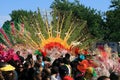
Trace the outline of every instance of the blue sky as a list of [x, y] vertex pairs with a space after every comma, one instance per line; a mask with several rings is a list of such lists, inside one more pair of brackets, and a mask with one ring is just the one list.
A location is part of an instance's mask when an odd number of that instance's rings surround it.
[[[6, 20], [10, 20], [10, 18], [9, 14], [14, 10], [22, 9], [25, 10], [30, 10], [34, 11], [37, 10], [38, 6], [42, 11], [49, 10], [51, 9], [49, 8], [51, 4], [54, 0], [0, 0], [0, 25], [1, 27]], [[84, 5], [89, 7], [90, 6], [92, 8], [99, 10], [103, 12], [103, 11], [107, 11], [109, 9], [110, 1], [111, 0], [80, 0], [80, 3], [84, 4]], [[68, 0], [71, 1], [75, 1], [73, 0]]]

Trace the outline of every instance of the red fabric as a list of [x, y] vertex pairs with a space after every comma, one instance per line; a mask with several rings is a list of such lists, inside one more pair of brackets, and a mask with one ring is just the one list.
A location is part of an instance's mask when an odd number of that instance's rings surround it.
[[87, 68], [88, 68], [89, 65], [87, 60], [84, 60], [77, 65], [77, 69], [81, 72], [85, 73]]
[[92, 60], [84, 60], [77, 65], [77, 69], [81, 72], [85, 73], [87, 68], [90, 67], [97, 67], [97, 64], [96, 66]]
[[11, 32], [14, 36], [15, 34], [15, 29], [14, 22], [11, 22]]
[[98, 48], [101, 52], [102, 59], [105, 60], [108, 58], [108, 54], [109, 53], [105, 52], [104, 46], [103, 45], [99, 45]]
[[0, 52], [2, 51], [7, 47], [1, 43], [0, 44]]
[[83, 63], [87, 65], [88, 67], [89, 65], [88, 59], [87, 61], [86, 59], [81, 62], [82, 63]]
[[11, 45], [10, 41], [5, 32], [2, 28], [0, 28], [0, 32], [8, 43]]
[[14, 49], [9, 49], [7, 53], [8, 59], [7, 57], [7, 61], [11, 60], [12, 58], [14, 61], [19, 60], [19, 59], [18, 55], [14, 52]]
[[66, 76], [62, 79], [65, 80], [75, 80], [73, 78], [69, 76]]
[[13, 60], [15, 61], [19, 60], [18, 61], [20, 60], [18, 56], [19, 55], [14, 54], [13, 56]]
[[53, 47], [57, 47], [59, 50], [60, 48], [65, 49], [65, 47], [61, 44], [57, 42], [50, 42], [50, 43], [45, 45], [44, 48], [49, 50], [53, 48]]
[[101, 52], [102, 57], [104, 60], [108, 58], [108, 54], [104, 51]]
[[75, 54], [78, 55], [79, 53], [79, 48], [77, 48], [79, 47], [75, 48]]
[[120, 57], [118, 60], [119, 64], [120, 62]]
[[94, 67], [95, 69], [98, 65], [92, 60], [88, 60], [89, 66], [90, 67]]
[[86, 55], [88, 54], [88, 51], [86, 50], [81, 51]]
[[14, 61], [18, 60], [19, 61], [20, 60], [18, 56], [14, 51], [14, 49], [10, 49], [7, 51], [3, 51], [5, 50], [1, 51], [0, 55], [1, 53], [0, 61], [2, 61], [3, 59], [3, 61], [7, 62], [13, 59]]
[[104, 46], [103, 45], [99, 45], [98, 48], [100, 51], [104, 51]]
[[46, 51], [44, 51], [40, 49], [39, 50], [42, 54], [43, 57], [46, 57], [47, 54]]

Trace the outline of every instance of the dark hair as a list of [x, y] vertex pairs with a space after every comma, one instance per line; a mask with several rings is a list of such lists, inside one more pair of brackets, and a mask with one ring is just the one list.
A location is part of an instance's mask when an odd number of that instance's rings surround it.
[[32, 55], [33, 54], [28, 54], [27, 58], [29, 59], [33, 58]]
[[41, 60], [39, 59], [43, 56], [37, 55], [36, 58], [37, 60]]
[[51, 61], [49, 57], [43, 57], [43, 61], [47, 61], [50, 62]]
[[66, 64], [70, 64], [70, 60], [66, 58], [63, 58], [63, 62]]
[[116, 74], [118, 73], [112, 72], [110, 75], [110, 80], [118, 80], [119, 78], [120, 77]]
[[23, 68], [24, 65], [21, 63], [19, 65], [18, 63], [18, 68]]
[[103, 80], [110, 77], [105, 76], [100, 76], [100, 78], [99, 76], [97, 80]]
[[39, 63], [35, 63], [34, 68], [34, 76], [40, 74], [40, 69], [39, 69], [41, 65]]
[[60, 63], [63, 63], [63, 58], [57, 58], [59, 59], [55, 59], [52, 64], [52, 66], [60, 66]]
[[76, 80], [85, 80], [84, 77], [85, 76], [79, 76], [74, 79]]
[[59, 67], [59, 72], [62, 79], [65, 75], [68, 75], [69, 71], [66, 65], [63, 65]]
[[27, 60], [24, 64], [24, 68], [28, 68], [28, 67], [30, 64], [29, 60], [28, 62]]
[[[2, 74], [5, 80], [14, 80], [15, 76], [15, 75], [14, 71], [3, 71]], [[12, 75], [8, 75], [11, 74], [12, 73]]]
[[20, 51], [17, 51], [16, 54], [19, 55], [20, 55]]
[[65, 56], [65, 58], [69, 59], [70, 58], [70, 54], [68, 53], [66, 53]]
[[53, 66], [51, 70], [51, 74], [57, 74], [59, 72], [59, 68], [57, 66]]
[[42, 72], [42, 80], [47, 80], [47, 78], [50, 78], [51, 73], [47, 70], [49, 69], [43, 69]]
[[0, 68], [4, 67], [8, 64], [4, 62], [0, 62]]

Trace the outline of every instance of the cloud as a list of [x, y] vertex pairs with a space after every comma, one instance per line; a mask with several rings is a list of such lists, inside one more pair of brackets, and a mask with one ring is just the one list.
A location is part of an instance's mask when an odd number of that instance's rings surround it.
[[10, 16], [0, 16], [0, 28], [1, 28], [5, 21], [10, 20], [11, 20]]

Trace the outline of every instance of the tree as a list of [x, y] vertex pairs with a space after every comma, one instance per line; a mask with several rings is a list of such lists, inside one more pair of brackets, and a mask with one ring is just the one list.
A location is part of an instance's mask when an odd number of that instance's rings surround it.
[[56, 0], [52, 3], [51, 8], [54, 10], [55, 9], [62, 14], [64, 12], [68, 12], [68, 15], [72, 10], [73, 15], [72, 13], [74, 19], [77, 18], [75, 19], [86, 20], [87, 21], [88, 29], [93, 36], [98, 38], [100, 38], [98, 39], [103, 38], [104, 34], [103, 35], [104, 31], [104, 23], [100, 12], [98, 12], [94, 9], [88, 8], [83, 5], [80, 4], [78, 0], [73, 1], [75, 2], [70, 2], [67, 0]]
[[25, 10], [20, 9], [22, 10], [13, 10], [11, 14], [10, 13], [11, 21], [15, 21], [18, 22], [22, 21], [22, 17], [24, 16], [29, 19], [30, 19], [30, 16], [32, 16], [34, 12]]
[[111, 3], [110, 8], [119, 9], [120, 9], [120, 0], [111, 0], [112, 5]]
[[120, 0], [111, 0], [111, 2], [110, 9], [112, 10], [107, 11], [106, 14], [106, 26], [107, 32], [106, 33], [105, 40], [119, 42], [120, 40], [120, 28], [119, 30], [120, 24]]

